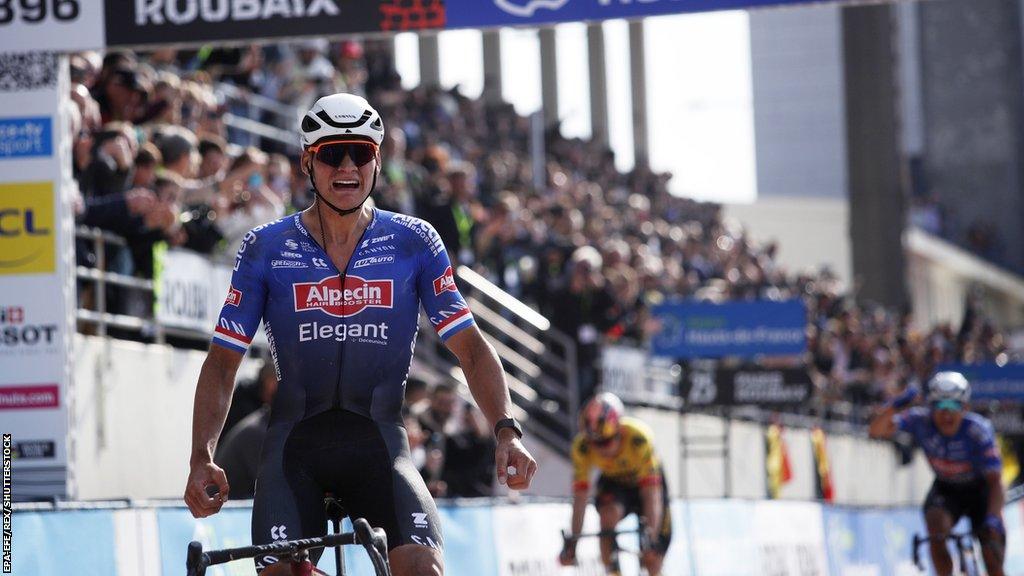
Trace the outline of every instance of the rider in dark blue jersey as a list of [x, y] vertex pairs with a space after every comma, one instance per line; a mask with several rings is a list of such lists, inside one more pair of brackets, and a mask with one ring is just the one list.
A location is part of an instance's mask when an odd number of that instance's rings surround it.
[[970, 399], [970, 386], [962, 374], [955, 372], [940, 372], [929, 381], [926, 398], [929, 407], [917, 407], [904, 410], [916, 397], [918, 391], [912, 387], [889, 403], [873, 420], [870, 427], [870, 434], [877, 438], [890, 438], [899, 431], [909, 434], [924, 452], [936, 476], [923, 507], [930, 538], [930, 549], [934, 567], [939, 576], [952, 574], [952, 562], [944, 540], [960, 518], [966, 516], [970, 519], [972, 530], [982, 545], [983, 558], [989, 575], [998, 576], [1003, 574], [1005, 535], [1002, 513], [1005, 497], [1001, 481], [1002, 466], [991, 423], [980, 415], [967, 411]]
[[[492, 347], [485, 341], [455, 283], [452, 267], [437, 232], [424, 220], [364, 206], [380, 171], [379, 147], [385, 130], [378, 114], [364, 99], [344, 93], [321, 98], [302, 121], [303, 165], [317, 198], [312, 206], [301, 213], [255, 228], [246, 235], [238, 252], [231, 283], [197, 387], [193, 420], [193, 449], [185, 499], [195, 517], [216, 514], [230, 491], [224, 473], [211, 459], [226, 414], [237, 367], [262, 320], [280, 384], [272, 406], [256, 487], [252, 531], [253, 544], [321, 535], [327, 530], [323, 502], [325, 493], [334, 493], [352, 517], [364, 517], [387, 532], [392, 570], [396, 576], [442, 575], [442, 537], [436, 508], [412, 462], [400, 413], [422, 305], [434, 330], [459, 361], [478, 405], [494, 427], [498, 440], [496, 458], [498, 479], [514, 489], [527, 489], [537, 466], [520, 441], [521, 428], [511, 417], [511, 405], [501, 366]], [[257, 571], [267, 576], [290, 573], [275, 557], [256, 558]], [[220, 495], [209, 498], [205, 488], [215, 484]]]

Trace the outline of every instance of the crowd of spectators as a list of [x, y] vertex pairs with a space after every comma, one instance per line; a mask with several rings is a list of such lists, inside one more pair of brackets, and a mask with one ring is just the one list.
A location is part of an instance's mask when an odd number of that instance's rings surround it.
[[[75, 54], [72, 58], [72, 97], [77, 105], [74, 123], [74, 171], [82, 196], [77, 208], [79, 222], [113, 231], [129, 239], [127, 250], [108, 250], [106, 267], [116, 272], [152, 277], [154, 243], [183, 247], [229, 262], [247, 229], [309, 205], [308, 182], [297, 166], [298, 147], [255, 136], [226, 121], [228, 113], [295, 132], [294, 119], [263, 115], [216, 89], [217, 82], [306, 110], [319, 95], [345, 90], [368, 96], [387, 123], [381, 177], [372, 200], [379, 207], [422, 216], [436, 227], [454, 261], [471, 267], [550, 318], [554, 326], [577, 340], [582, 395], [587, 395], [597, 383], [600, 346], [607, 342], [644, 343], [653, 328], [647, 309], [669, 296], [711, 301], [804, 298], [809, 309], [807, 360], [823, 403], [873, 404], [924, 378], [940, 362], [994, 360], [1006, 353], [1003, 337], [992, 325], [972, 312], [957, 331], [944, 325], [923, 333], [912, 329], [909, 314], [858, 303], [827, 270], [793, 274], [778, 264], [775, 244], [754, 242], [742, 228], [724, 218], [720, 206], [673, 196], [667, 189], [671, 177], [640, 166], [628, 173], [616, 171], [613, 152], [596, 141], [563, 138], [555, 125], [546, 131], [545, 187], [536, 190], [530, 156], [531, 124], [508, 104], [468, 98], [456, 91], [431, 88], [402, 89], [387, 42], [305, 42], [297, 44], [191, 51], [161, 50], [144, 56], [124, 52]], [[443, 390], [432, 390], [428, 410], [416, 416], [427, 468], [431, 468], [431, 438], [448, 425], [435, 397]], [[112, 299], [120, 311], [145, 315], [147, 304], [123, 295]], [[465, 419], [458, 427], [472, 429], [471, 408], [446, 416]], [[89, 243], [79, 243], [79, 261], [95, 261]], [[434, 487], [453, 483], [430, 471]], [[91, 294], [83, 289], [81, 305], [90, 306]], [[926, 225], [937, 215], [918, 214]]]

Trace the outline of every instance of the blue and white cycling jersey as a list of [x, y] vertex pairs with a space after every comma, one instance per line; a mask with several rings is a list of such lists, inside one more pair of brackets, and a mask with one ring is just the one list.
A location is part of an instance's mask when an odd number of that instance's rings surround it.
[[272, 411], [271, 424], [297, 421], [332, 408], [343, 408], [380, 422], [399, 423], [404, 387], [414, 349], [421, 303], [442, 341], [474, 324], [473, 316], [455, 285], [451, 264], [440, 237], [428, 222], [412, 217], [376, 209], [344, 272], [338, 270], [319, 244], [310, 235], [296, 214], [253, 229], [246, 235], [238, 251], [231, 286], [216, 327], [212, 343], [244, 354], [262, 319], [280, 381]]
[[914, 407], [894, 417], [899, 430], [910, 433], [925, 452], [927, 458], [939, 481], [956, 484], [965, 484], [981, 480], [986, 472], [1001, 472], [1001, 461], [991, 423], [984, 417], [970, 412], [966, 414], [959, 429], [955, 435], [946, 437], [936, 428], [929, 409], [925, 407]]

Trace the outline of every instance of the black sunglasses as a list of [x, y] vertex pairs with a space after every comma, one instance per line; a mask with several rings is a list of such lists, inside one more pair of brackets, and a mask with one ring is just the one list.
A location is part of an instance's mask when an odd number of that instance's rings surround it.
[[362, 167], [375, 158], [377, 149], [374, 144], [366, 142], [332, 142], [314, 146], [309, 149], [316, 160], [336, 169], [342, 164], [346, 155], [350, 157], [357, 167]]

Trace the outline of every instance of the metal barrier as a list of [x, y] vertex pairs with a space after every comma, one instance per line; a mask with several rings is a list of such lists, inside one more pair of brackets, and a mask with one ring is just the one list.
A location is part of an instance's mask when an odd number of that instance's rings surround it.
[[96, 268], [76, 265], [76, 277], [79, 282], [89, 283], [93, 286], [95, 309], [84, 309], [79, 306], [76, 310], [76, 317], [79, 323], [96, 325], [96, 335], [107, 336], [109, 326], [134, 331], [144, 335], [151, 335], [156, 342], [162, 343], [165, 335], [158, 323], [152, 320], [108, 312], [106, 289], [109, 284], [143, 292], [153, 297], [154, 289], [153, 281], [107, 271], [107, 245], [127, 247], [127, 241], [118, 235], [96, 228], [77, 226], [76, 231], [76, 239], [91, 241], [96, 259]]
[[274, 100], [235, 86], [231, 84], [221, 82], [215, 85], [214, 90], [222, 100], [246, 107], [252, 112], [268, 114], [281, 121], [268, 124], [255, 118], [229, 113], [223, 115], [225, 126], [248, 133], [259, 138], [276, 142], [296, 151], [301, 151], [297, 136], [299, 123], [302, 113], [297, 107]]

